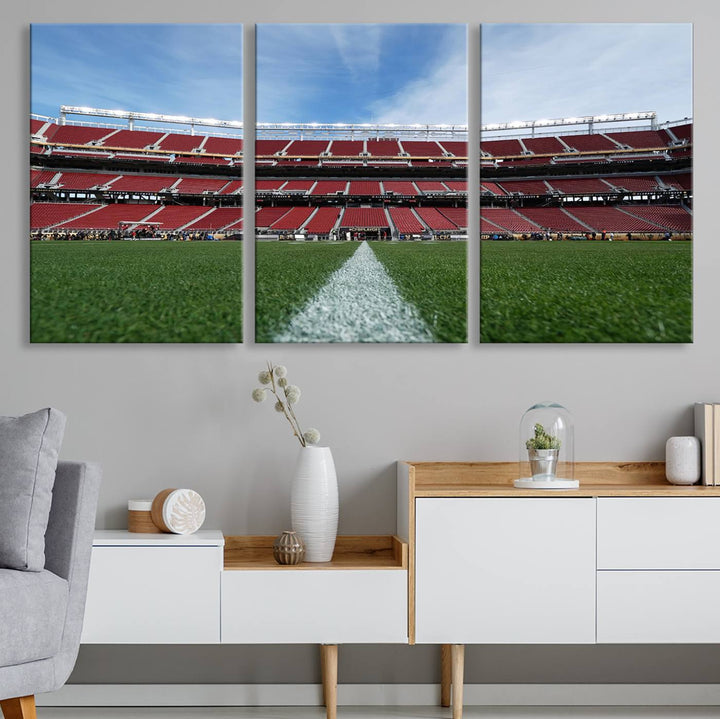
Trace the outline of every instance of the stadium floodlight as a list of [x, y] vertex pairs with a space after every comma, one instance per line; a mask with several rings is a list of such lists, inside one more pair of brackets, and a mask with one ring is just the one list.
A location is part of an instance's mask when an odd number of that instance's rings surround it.
[[198, 126], [232, 128], [242, 130], [244, 122], [235, 120], [220, 120], [212, 118], [199, 118], [187, 116], [168, 115], [157, 113], [144, 113], [113, 109], [108, 109], [79, 106], [73, 106], [61, 105], [59, 114], [64, 122], [66, 115], [81, 115], [99, 117], [108, 117], [127, 120], [131, 126], [134, 121], [155, 122]]
[[654, 125], [657, 115], [654, 111], [611, 114], [605, 114], [589, 116], [577, 116], [562, 118], [522, 121], [516, 121], [505, 123], [492, 123], [481, 125], [481, 131], [486, 132], [508, 130], [528, 129], [533, 130], [538, 127], [567, 126], [571, 125], [586, 124], [592, 127], [596, 123], [648, 120]]

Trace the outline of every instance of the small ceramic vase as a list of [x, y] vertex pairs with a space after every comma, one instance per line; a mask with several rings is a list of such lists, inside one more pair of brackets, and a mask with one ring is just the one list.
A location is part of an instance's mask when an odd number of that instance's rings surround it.
[[302, 541], [295, 531], [286, 530], [274, 541], [273, 548], [273, 555], [276, 562], [281, 565], [297, 565], [302, 562], [305, 554], [305, 549]]
[[666, 443], [666, 477], [669, 482], [678, 485], [692, 485], [700, 479], [701, 473], [701, 451], [699, 439], [693, 436], [670, 437]]

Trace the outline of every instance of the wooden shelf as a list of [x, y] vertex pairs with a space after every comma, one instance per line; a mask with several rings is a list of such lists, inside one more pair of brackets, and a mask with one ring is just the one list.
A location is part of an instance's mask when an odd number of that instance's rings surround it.
[[513, 486], [513, 481], [518, 475], [518, 463], [511, 462], [404, 462], [408, 467], [411, 497], [523, 497], [559, 496], [578, 497], [620, 496], [670, 496], [681, 497], [720, 496], [720, 486], [705, 486], [701, 485], [679, 486], [668, 483], [665, 478], [665, 462], [580, 462], [575, 465], [575, 478], [581, 482], [578, 490], [546, 490], [518, 489]]
[[225, 538], [224, 570], [268, 570], [291, 571], [326, 570], [389, 570], [406, 569], [408, 565], [408, 545], [395, 536], [383, 535], [368, 535], [366, 536], [341, 536], [337, 537], [333, 560], [325, 563], [312, 563], [306, 562], [293, 566], [283, 566], [276, 563], [273, 556], [272, 548], [275, 536], [230, 536]]

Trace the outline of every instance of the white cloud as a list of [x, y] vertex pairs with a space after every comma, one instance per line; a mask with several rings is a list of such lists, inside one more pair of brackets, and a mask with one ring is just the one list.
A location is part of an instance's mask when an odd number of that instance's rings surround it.
[[359, 24], [355, 25], [340, 24], [328, 26], [339, 55], [343, 64], [354, 80], [378, 71], [380, 64], [382, 37], [383, 31], [381, 26], [377, 24]]
[[392, 96], [378, 100], [373, 105], [374, 119], [380, 123], [467, 124], [467, 60], [465, 43], [451, 47], [447, 55], [436, 62], [428, 76], [415, 79], [407, 84]]

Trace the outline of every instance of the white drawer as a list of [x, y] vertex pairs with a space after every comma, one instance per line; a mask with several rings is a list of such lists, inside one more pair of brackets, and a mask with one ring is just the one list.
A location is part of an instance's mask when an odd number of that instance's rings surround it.
[[164, 643], [216, 643], [220, 641], [220, 586], [222, 547], [204, 546], [94, 546], [92, 552], [85, 616], [81, 642], [86, 643]]
[[224, 571], [222, 578], [222, 642], [243, 644], [262, 643], [407, 643], [407, 570], [347, 570], [277, 569], [279, 570]]
[[720, 497], [641, 497], [637, 498], [597, 498], [598, 569], [720, 569]]
[[720, 643], [720, 582], [720, 571], [600, 571], [597, 580], [597, 643]]

